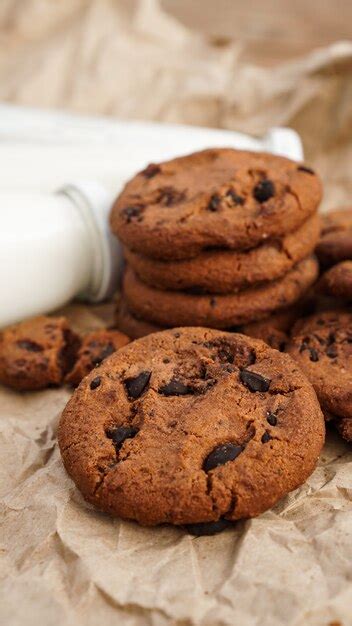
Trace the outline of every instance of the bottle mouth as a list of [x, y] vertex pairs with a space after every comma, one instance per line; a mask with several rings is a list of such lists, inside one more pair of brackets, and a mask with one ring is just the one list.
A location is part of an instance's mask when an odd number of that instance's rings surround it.
[[96, 303], [111, 297], [118, 287], [122, 266], [122, 250], [119, 242], [109, 229], [109, 215], [114, 196], [102, 185], [96, 181], [83, 181], [71, 182], [60, 189], [57, 193], [64, 194], [73, 202], [84, 222], [90, 244], [91, 267], [90, 280], [87, 286], [77, 297], [86, 301]]

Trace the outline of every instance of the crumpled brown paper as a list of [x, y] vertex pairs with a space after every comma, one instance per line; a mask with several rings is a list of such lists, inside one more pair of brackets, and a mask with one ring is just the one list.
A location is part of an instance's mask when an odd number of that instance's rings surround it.
[[[63, 470], [55, 438], [57, 422], [70, 393], [67, 389], [21, 394], [2, 388], [0, 392], [1, 482], [0, 622], [12, 626], [92, 626], [97, 624], [205, 626], [311, 626], [352, 624], [352, 450], [334, 432], [329, 432], [320, 464], [307, 483], [258, 519], [239, 523], [235, 529], [214, 537], [193, 538], [172, 527], [148, 529], [109, 518], [86, 504]], [[260, 134], [273, 125], [290, 125], [299, 131], [305, 143], [307, 158], [320, 170], [326, 185], [325, 208], [350, 201], [352, 190], [352, 43], [341, 43], [313, 53], [308, 57], [269, 69], [241, 63], [238, 46], [213, 47], [160, 10], [156, 0], [112, 1], [63, 0], [59, 3], [27, 0], [25, 12], [15, 0], [1, 0], [0, 98], [18, 103], [154, 119], [219, 126]], [[95, 309], [76, 305], [67, 310], [76, 327], [93, 328], [109, 320], [109, 306]]]

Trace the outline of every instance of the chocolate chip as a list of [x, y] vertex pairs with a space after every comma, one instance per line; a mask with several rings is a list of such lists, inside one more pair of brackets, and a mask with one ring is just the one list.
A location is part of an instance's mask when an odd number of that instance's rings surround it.
[[132, 221], [141, 221], [142, 217], [141, 212], [142, 214], [142, 206], [138, 205], [134, 205], [136, 206], [128, 206], [124, 208], [122, 212], [126, 219], [127, 223], [129, 223]]
[[204, 472], [208, 472], [213, 469], [228, 462], [236, 459], [239, 454], [243, 451], [243, 446], [240, 446], [233, 443], [227, 443], [219, 446], [214, 449], [206, 458], [203, 465]]
[[266, 378], [263, 376], [255, 372], [249, 370], [243, 369], [240, 373], [240, 379], [243, 383], [250, 391], [255, 392], [267, 392], [270, 386], [271, 380]]
[[254, 197], [258, 202], [262, 203], [266, 201], [275, 195], [275, 187], [273, 182], [267, 179], [263, 179], [254, 187], [253, 192]]
[[297, 168], [298, 171], [302, 171], [313, 175], [315, 174], [314, 170], [304, 165], [299, 165]]
[[142, 175], [149, 179], [160, 173], [161, 169], [159, 165], [152, 163], [151, 162], [141, 173]]
[[331, 345], [327, 347], [326, 353], [329, 358], [336, 358], [338, 353], [337, 350], [337, 346], [335, 345]]
[[236, 194], [236, 192], [232, 190], [229, 190], [226, 195], [227, 197], [231, 198], [232, 202], [235, 204], [240, 205], [244, 205], [245, 200], [244, 197], [240, 196], [241, 195]]
[[100, 386], [101, 382], [101, 377], [98, 376], [93, 379], [90, 384], [90, 389], [94, 390], [95, 389]]
[[158, 392], [165, 396], [176, 396], [187, 395], [193, 393], [193, 390], [189, 386], [174, 378], [172, 378], [168, 383], [159, 388]]
[[311, 347], [308, 347], [308, 348], [310, 355], [310, 361], [314, 362], [318, 362], [319, 360], [319, 356], [317, 350]]
[[145, 390], [149, 382], [151, 375], [151, 371], [142, 371], [136, 376], [125, 379], [124, 384], [126, 388], [128, 396], [133, 399], [140, 397]]
[[268, 431], [265, 431], [265, 432], [262, 437], [261, 440], [262, 443], [266, 443], [272, 439], [272, 438]]
[[174, 205], [180, 202], [185, 199], [185, 193], [183, 190], [182, 192], [170, 186], [159, 189], [160, 193], [158, 201], [169, 207]]
[[197, 536], [209, 536], [217, 534], [234, 525], [232, 522], [221, 517], [218, 521], [201, 523], [197, 523], [185, 525], [185, 529], [192, 535]]
[[33, 341], [29, 340], [18, 340], [17, 343], [18, 347], [27, 351], [32, 352], [39, 352], [43, 351], [44, 347], [39, 344]]
[[276, 426], [277, 424], [277, 419], [276, 415], [272, 413], [268, 413], [266, 418], [268, 422], [271, 426]]
[[211, 307], [215, 307], [216, 305], [216, 298], [214, 297], [213, 296], [210, 300], [210, 305]]
[[102, 361], [115, 352], [116, 350], [113, 344], [112, 343], [108, 343], [102, 350], [100, 354], [92, 359], [92, 363], [95, 365], [99, 365]]
[[208, 204], [207, 209], [213, 212], [217, 211], [221, 202], [221, 198], [219, 195], [215, 194], [213, 194], [210, 199]]
[[107, 431], [107, 437], [111, 439], [114, 444], [116, 449], [120, 448], [125, 440], [129, 438], [133, 438], [139, 431], [139, 429], [134, 427], [129, 426], [125, 427], [121, 426], [123, 427], [118, 427], [111, 429]]

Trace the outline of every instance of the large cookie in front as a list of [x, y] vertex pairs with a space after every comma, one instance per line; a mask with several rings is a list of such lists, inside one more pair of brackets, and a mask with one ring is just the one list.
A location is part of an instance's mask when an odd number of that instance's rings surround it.
[[352, 418], [352, 313], [342, 310], [334, 310], [315, 314], [298, 322], [292, 332], [292, 339], [286, 350], [297, 362], [313, 385], [324, 410], [343, 418]]
[[313, 215], [301, 226], [281, 239], [272, 239], [253, 249], [246, 251], [222, 250], [214, 250], [204, 251], [195, 258], [172, 261], [166, 261], [154, 259], [139, 254], [125, 248], [124, 252], [127, 261], [142, 281], [158, 289], [175, 290], [187, 290], [196, 294], [207, 293], [231, 293], [261, 283], [279, 278], [289, 271], [293, 266], [312, 253], [319, 238], [320, 222], [318, 215]]
[[324, 420], [313, 388], [291, 358], [272, 349], [262, 342], [240, 335], [199, 328], [180, 328], [157, 333], [131, 343], [110, 357], [84, 379], [65, 408], [59, 427], [59, 444], [65, 467], [86, 499], [103, 511], [148, 525], [163, 523], [192, 524], [217, 521], [221, 519], [234, 520], [255, 516], [272, 506], [283, 496], [301, 484], [313, 471], [324, 440]]
[[135, 274], [131, 268], [127, 268], [124, 278], [123, 287], [124, 296], [128, 308], [135, 316], [162, 326], [207, 326], [217, 328], [225, 328], [265, 318], [275, 311], [289, 306], [301, 298], [318, 277], [318, 265], [315, 258], [311, 257], [302, 261], [283, 277], [277, 280], [232, 294], [208, 295], [195, 295], [184, 292], [164, 291], [155, 289], [143, 283]]
[[156, 165], [151, 165], [128, 182], [112, 208], [111, 225], [113, 232], [131, 249], [147, 256], [162, 259], [174, 259], [191, 258], [209, 246], [233, 249], [247, 249], [255, 247], [271, 237], [280, 237], [296, 229], [316, 210], [321, 198], [321, 182], [313, 171], [286, 158], [268, 154], [227, 149], [209, 149]]

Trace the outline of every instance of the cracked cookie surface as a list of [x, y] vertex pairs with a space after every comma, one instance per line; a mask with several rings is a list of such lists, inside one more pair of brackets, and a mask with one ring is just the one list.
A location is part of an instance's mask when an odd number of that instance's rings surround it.
[[159, 289], [176, 290], [187, 290], [195, 295], [205, 293], [230, 293], [261, 283], [279, 278], [289, 271], [297, 263], [312, 253], [319, 238], [320, 222], [318, 215], [314, 215], [296, 230], [281, 239], [270, 240], [251, 250], [241, 252], [221, 249], [205, 251], [194, 258], [176, 261], [164, 261], [149, 258], [125, 248], [124, 252], [126, 260], [142, 281]]
[[241, 250], [254, 248], [269, 238], [282, 236], [296, 229], [315, 212], [321, 198], [321, 184], [318, 176], [311, 169], [285, 158], [269, 154], [227, 149], [209, 149], [156, 165], [151, 165], [128, 182], [113, 206], [110, 219], [113, 232], [132, 250], [153, 258], [174, 260], [194, 257], [207, 247], [212, 246]]
[[178, 328], [155, 334], [131, 343], [112, 355], [82, 381], [63, 412], [59, 427], [59, 444], [65, 467], [86, 499], [103, 511], [147, 525], [166, 523], [192, 526], [190, 531], [201, 535], [203, 523], [208, 533], [226, 527], [226, 522], [258, 515], [304, 481], [314, 468], [324, 440], [324, 420], [313, 388], [289, 356], [273, 350], [262, 342], [240, 335], [200, 328]]
[[194, 325], [209, 326], [216, 328], [225, 328], [266, 318], [275, 311], [292, 305], [303, 296], [316, 279], [318, 274], [318, 263], [314, 257], [308, 257], [299, 263], [280, 279], [231, 294], [201, 295], [194, 295], [186, 292], [164, 291], [156, 289], [145, 284], [139, 279], [130, 267], [126, 269], [123, 282], [123, 291], [128, 309], [137, 317], [144, 319], [157, 325], [166, 326]]
[[288, 345], [286, 350], [297, 362], [313, 385], [324, 410], [343, 418], [352, 418], [352, 314], [346, 310], [334, 310], [316, 314], [299, 321], [295, 326], [292, 332], [292, 338]]

